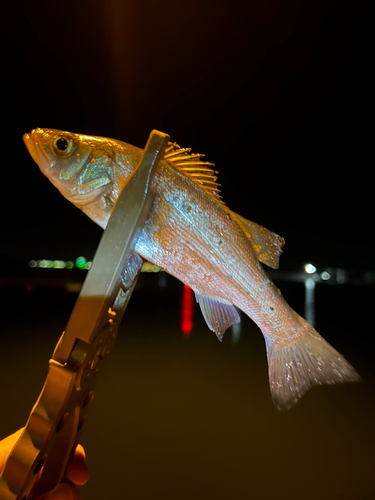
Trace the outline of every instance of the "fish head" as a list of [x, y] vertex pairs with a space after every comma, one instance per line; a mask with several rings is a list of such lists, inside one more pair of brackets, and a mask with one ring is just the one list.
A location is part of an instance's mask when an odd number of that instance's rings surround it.
[[99, 137], [78, 134], [51, 129], [42, 129], [38, 128], [23, 136], [24, 142], [30, 154], [41, 170], [66, 198], [78, 206], [90, 204], [99, 197], [111, 192], [114, 182], [114, 145], [110, 139]]
[[117, 140], [101, 137], [85, 135], [51, 129], [44, 129], [38, 128], [23, 136], [24, 142], [30, 154], [41, 170], [61, 193], [66, 198], [83, 211], [95, 222], [104, 228], [108, 221], [114, 205], [119, 195], [133, 173], [141, 157], [142, 150], [136, 147]]
[[76, 205], [81, 206], [89, 203], [111, 189], [112, 182], [109, 165], [112, 154], [112, 147], [102, 138], [71, 133], [58, 130], [38, 128], [23, 136], [24, 142], [30, 154], [41, 170], [61, 193]]

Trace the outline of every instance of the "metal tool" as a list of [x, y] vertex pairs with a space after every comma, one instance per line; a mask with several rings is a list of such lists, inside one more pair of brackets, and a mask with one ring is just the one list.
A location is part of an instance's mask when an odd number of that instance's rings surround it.
[[170, 136], [154, 130], [150, 135], [139, 165], [120, 195], [99, 245], [91, 268], [87, 276], [65, 331], [62, 335], [49, 362], [49, 369], [44, 386], [21, 435], [10, 455], [0, 478], [0, 500], [23, 500], [37, 498], [55, 487], [63, 479], [67, 465], [79, 441], [93, 395], [96, 382], [104, 361], [109, 354], [115, 341], [119, 325], [137, 280], [138, 274], [128, 283], [121, 279], [131, 256], [138, 230], [142, 227], [152, 203], [153, 195], [151, 186], [156, 167], [163, 155]]

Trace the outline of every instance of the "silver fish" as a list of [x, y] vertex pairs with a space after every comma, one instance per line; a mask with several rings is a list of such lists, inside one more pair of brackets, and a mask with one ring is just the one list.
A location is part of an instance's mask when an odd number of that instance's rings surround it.
[[[221, 340], [226, 329], [240, 320], [235, 306], [249, 316], [260, 327], [265, 339], [268, 359], [270, 388], [274, 402], [279, 409], [288, 409], [312, 386], [360, 380], [356, 370], [300, 316], [290, 308], [261, 266], [260, 262], [277, 269], [284, 241], [281, 237], [229, 210], [222, 200], [216, 174], [212, 164], [203, 160], [201, 154], [191, 154], [191, 149], [182, 149], [176, 144], [170, 144], [157, 168], [153, 184], [155, 195], [151, 210], [138, 239], [129, 269], [133, 272], [146, 260], [160, 267], [193, 289], [209, 328], [214, 331]], [[107, 223], [116, 200], [132, 174], [143, 150], [117, 140], [83, 135], [49, 129], [37, 129], [24, 136], [24, 141], [31, 155], [42, 171], [68, 200], [72, 202], [104, 229]]]

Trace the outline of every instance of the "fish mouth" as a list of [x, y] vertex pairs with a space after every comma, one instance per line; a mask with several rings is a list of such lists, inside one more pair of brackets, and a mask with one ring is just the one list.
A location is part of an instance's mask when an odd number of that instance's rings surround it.
[[23, 141], [31, 156], [36, 163], [43, 172], [47, 167], [53, 167], [53, 164], [51, 164], [51, 160], [47, 154], [43, 146], [43, 140], [45, 132], [42, 128], [32, 129], [31, 133], [27, 133], [23, 135]]
[[32, 130], [30, 134], [28, 133], [24, 134], [23, 136], [23, 140], [25, 145], [34, 161], [38, 164], [38, 156], [36, 150], [35, 143], [33, 135], [35, 132], [35, 130]]

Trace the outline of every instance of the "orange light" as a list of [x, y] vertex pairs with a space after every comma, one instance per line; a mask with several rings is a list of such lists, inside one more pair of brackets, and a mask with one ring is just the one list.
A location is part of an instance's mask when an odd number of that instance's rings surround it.
[[193, 327], [194, 304], [193, 295], [193, 290], [186, 285], [184, 285], [181, 306], [181, 329], [184, 335], [188, 336], [190, 333]]

